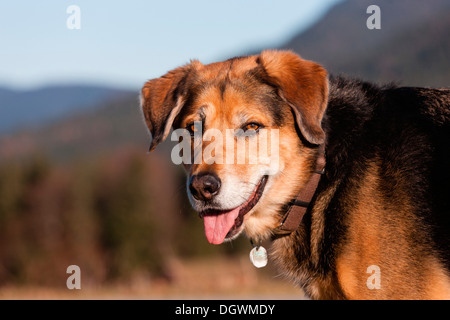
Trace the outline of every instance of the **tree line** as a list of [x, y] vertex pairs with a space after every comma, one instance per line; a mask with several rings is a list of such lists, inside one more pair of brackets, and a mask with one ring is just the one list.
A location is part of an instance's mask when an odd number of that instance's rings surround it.
[[190, 206], [186, 198], [184, 174], [177, 167], [173, 167], [157, 154], [144, 155], [140, 152], [119, 150], [115, 154], [88, 160], [84, 159], [68, 165], [61, 166], [42, 156], [34, 156], [20, 163], [10, 162], [0, 164], [0, 285], [10, 284], [37, 285], [63, 285], [67, 277], [66, 268], [70, 265], [79, 265], [83, 274], [83, 282], [97, 284], [126, 281], [135, 276], [156, 277], [171, 280], [172, 276], [170, 263], [173, 259], [190, 258], [206, 255], [239, 253], [240, 245], [210, 246], [204, 238], [202, 223]]

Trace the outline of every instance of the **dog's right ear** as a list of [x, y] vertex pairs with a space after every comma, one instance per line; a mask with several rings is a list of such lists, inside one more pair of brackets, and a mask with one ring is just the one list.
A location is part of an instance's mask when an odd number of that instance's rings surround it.
[[186, 91], [186, 81], [189, 74], [194, 66], [201, 63], [194, 60], [191, 64], [174, 69], [161, 77], [147, 81], [144, 85], [141, 91], [141, 106], [145, 121], [148, 127], [152, 139], [149, 150], [151, 151], [161, 142], [165, 140], [169, 133], [175, 118], [179, 113], [185, 101]]

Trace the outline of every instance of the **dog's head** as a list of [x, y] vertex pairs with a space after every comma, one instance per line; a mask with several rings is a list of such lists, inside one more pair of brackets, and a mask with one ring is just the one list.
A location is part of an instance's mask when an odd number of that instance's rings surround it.
[[[271, 235], [272, 231], [279, 225], [285, 204], [291, 200], [307, 182], [311, 173], [317, 145], [324, 143], [325, 135], [321, 125], [327, 102], [328, 86], [327, 73], [321, 66], [313, 62], [304, 60], [292, 52], [268, 50], [256, 56], [240, 57], [221, 62], [204, 65], [197, 61], [173, 70], [159, 78], [148, 81], [142, 89], [141, 98], [142, 110], [152, 138], [150, 150], [168, 137], [171, 128], [184, 130], [179, 135], [180, 142], [190, 141], [189, 150], [182, 150], [184, 159], [183, 164], [187, 172], [187, 186], [190, 202], [204, 220], [205, 230], [208, 241], [215, 244], [235, 238], [243, 231], [252, 239], [261, 240]], [[240, 149], [239, 142], [244, 142], [244, 148]]]

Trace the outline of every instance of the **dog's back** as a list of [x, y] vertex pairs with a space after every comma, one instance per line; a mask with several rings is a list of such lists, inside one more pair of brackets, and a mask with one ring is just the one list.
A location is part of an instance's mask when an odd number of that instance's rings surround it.
[[[450, 298], [450, 292], [450, 133], [450, 90], [417, 88], [377, 87], [367, 83], [337, 78], [330, 81], [330, 97], [325, 122], [325, 130], [327, 134], [327, 186], [321, 193], [324, 197], [319, 196], [315, 207], [312, 211], [311, 230], [317, 229], [319, 213], [318, 207], [326, 207], [322, 215], [323, 233], [312, 234], [312, 243], [321, 239], [320, 245], [312, 246], [312, 256], [317, 256], [319, 269], [329, 270], [337, 279], [340, 285], [329, 289], [328, 294], [321, 293], [313, 287], [325, 287], [323, 283], [306, 289], [315, 298]], [[382, 280], [380, 288], [368, 288], [365, 282], [370, 275], [365, 272], [374, 265], [379, 272]]]

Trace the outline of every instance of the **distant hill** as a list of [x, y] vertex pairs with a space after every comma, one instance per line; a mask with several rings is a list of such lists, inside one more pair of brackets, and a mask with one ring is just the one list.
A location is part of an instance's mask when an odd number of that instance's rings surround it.
[[[339, 3], [333, 7], [316, 23], [306, 30], [300, 33], [280, 47], [284, 49], [292, 49], [303, 57], [323, 64], [331, 72], [337, 74], [346, 74], [377, 82], [398, 82], [404, 85], [445, 87], [450, 86], [450, 0], [432, 0], [428, 1], [414, 0], [350, 0]], [[367, 7], [374, 4], [379, 5], [381, 13], [381, 30], [369, 30], [366, 26], [366, 21], [369, 16], [366, 12]]]
[[114, 151], [120, 148], [128, 148], [139, 147], [145, 155], [149, 144], [149, 137], [142, 117], [139, 111], [137, 94], [133, 93], [111, 101], [111, 99], [92, 105], [90, 109], [41, 127], [23, 129], [16, 133], [0, 135], [0, 160], [17, 159], [25, 158], [32, 154], [44, 155], [58, 162], [65, 162], [77, 159], [100, 155], [106, 152]]
[[123, 97], [131, 92], [130, 91], [97, 86], [77, 85], [69, 86], [51, 86], [33, 90], [25, 91], [12, 90], [4, 88], [0, 88], [0, 134], [8, 133], [18, 129], [30, 126], [39, 126], [62, 117], [96, 108], [101, 102], [110, 101]]
[[[432, 0], [428, 1], [408, 0], [383, 1], [377, 0], [352, 0], [339, 3], [328, 12], [315, 24], [305, 31], [298, 34], [279, 48], [292, 49], [305, 58], [322, 63], [333, 74], [348, 74], [379, 83], [396, 81], [403, 85], [449, 87], [450, 80], [450, 0]], [[23, 158], [37, 152], [44, 154], [57, 161], [66, 161], [108, 153], [109, 151], [137, 147], [145, 153], [149, 142], [148, 135], [140, 113], [138, 109], [137, 92], [127, 92], [101, 88], [74, 87], [68, 88], [55, 87], [33, 92], [19, 94], [12, 98], [13, 93], [0, 89], [0, 129], [2, 122], [8, 122], [2, 117], [10, 111], [17, 117], [21, 117], [34, 124], [40, 122], [36, 119], [49, 119], [57, 115], [76, 113], [76, 114], [45, 126], [33, 128], [27, 127], [13, 134], [0, 135], [0, 160]], [[366, 26], [367, 8], [371, 4], [378, 4], [381, 9], [381, 30], [368, 30]], [[165, 143], [155, 151], [170, 153], [170, 143]], [[5, 105], [10, 109], [5, 112]]]

